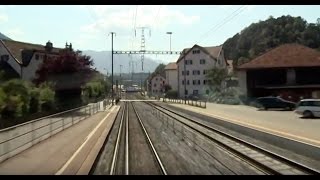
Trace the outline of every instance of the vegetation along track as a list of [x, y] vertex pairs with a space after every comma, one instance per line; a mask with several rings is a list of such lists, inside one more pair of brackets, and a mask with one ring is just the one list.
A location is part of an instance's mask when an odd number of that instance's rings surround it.
[[229, 153], [237, 157], [243, 161], [265, 173], [266, 174], [274, 174], [278, 175], [287, 174], [320, 174], [318, 170], [313, 169], [304, 165], [293, 161], [282, 156], [262, 148], [231, 135], [225, 132], [223, 132], [207, 125], [184, 116], [167, 108], [161, 106], [157, 104], [149, 102], [144, 102], [151, 106], [155, 109], [177, 121], [198, 133], [207, 138], [224, 149]]
[[119, 174], [161, 174], [166, 175], [167, 173], [165, 168], [155, 148], [143, 123], [139, 114], [134, 107], [134, 103], [130, 102], [125, 102], [124, 105], [118, 131], [111, 162], [110, 175]]

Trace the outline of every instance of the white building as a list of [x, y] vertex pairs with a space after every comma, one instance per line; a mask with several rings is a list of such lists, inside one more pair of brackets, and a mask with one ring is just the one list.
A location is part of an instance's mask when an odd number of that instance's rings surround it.
[[165, 78], [159, 74], [155, 75], [151, 78], [151, 95], [154, 96], [159, 96], [163, 94], [164, 92]]
[[172, 90], [173, 90], [177, 91], [178, 89], [178, 78], [177, 69], [177, 65], [174, 61], [173, 63], [168, 63], [170, 64], [166, 65], [165, 70], [164, 68], [165, 74], [166, 84], [171, 86]]
[[209, 93], [208, 86], [207, 87], [208, 81], [206, 77], [207, 71], [215, 67], [223, 68], [227, 68], [227, 63], [224, 56], [224, 52], [222, 46], [208, 47], [202, 47], [198, 45], [195, 45], [191, 48], [184, 49], [182, 54], [177, 61], [178, 71], [178, 94], [180, 98], [184, 98], [184, 96], [197, 95], [203, 95]]
[[40, 66], [46, 58], [51, 57], [57, 57], [62, 49], [58, 48], [54, 48], [51, 42], [47, 42], [45, 46], [44, 45], [32, 44], [28, 43], [9, 40], [0, 40], [0, 51], [1, 63], [9, 65], [8, 67], [14, 70], [18, 77], [24, 80], [32, 81], [36, 76], [36, 72]]

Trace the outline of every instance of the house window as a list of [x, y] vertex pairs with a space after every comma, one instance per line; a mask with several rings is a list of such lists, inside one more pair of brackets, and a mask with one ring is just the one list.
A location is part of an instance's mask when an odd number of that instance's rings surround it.
[[156, 87], [156, 84], [154, 84], [154, 87]]
[[1, 62], [7, 62], [9, 59], [9, 55], [2, 55], [1, 58]]
[[184, 85], [184, 80], [182, 80], [182, 85]]
[[185, 90], [185, 95], [188, 95], [188, 90]]
[[193, 50], [192, 53], [195, 54], [199, 54], [200, 52], [200, 50]]
[[198, 95], [198, 90], [193, 90], [193, 95]]
[[184, 75], [184, 71], [182, 71], [182, 75]]
[[201, 81], [199, 80], [198, 80], [198, 84], [199, 86]]
[[207, 70], [203, 70], [203, 71], [204, 76], [207, 72]]
[[186, 65], [191, 64], [192, 65], [193, 64], [192, 60], [186, 60], [185, 63]]
[[187, 81], [187, 85], [189, 85], [190, 84], [188, 79]]
[[203, 80], [203, 84], [205, 85], [206, 84], [206, 80]]
[[200, 59], [200, 64], [205, 64], [205, 59]]
[[187, 75], [189, 75], [189, 70], [185, 72], [187, 72]]
[[193, 80], [193, 85], [197, 84], [196, 83], [196, 80]]
[[158, 81], [158, 78], [156, 78], [156, 81]]
[[200, 70], [193, 70], [193, 75], [200, 75]]

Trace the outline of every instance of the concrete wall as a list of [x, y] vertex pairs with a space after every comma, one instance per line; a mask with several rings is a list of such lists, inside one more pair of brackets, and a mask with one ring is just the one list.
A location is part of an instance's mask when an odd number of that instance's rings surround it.
[[172, 88], [172, 90], [177, 90], [178, 88], [178, 77], [177, 72], [179, 71], [175, 70], [167, 70], [165, 71], [166, 77], [166, 84], [169, 84]]
[[[194, 50], [198, 50], [198, 48], [194, 48], [186, 55], [185, 60], [192, 60], [192, 65], [187, 63], [186, 67], [186, 71], [189, 71], [189, 75], [186, 75], [186, 83], [189, 79], [189, 85], [187, 84], [185, 89], [189, 91], [188, 92], [187, 96], [192, 95], [194, 90], [198, 90], [198, 94], [205, 94], [207, 89], [208, 89], [208, 86], [204, 84], [203, 80], [207, 80], [206, 76], [207, 75], [203, 73], [204, 70], [208, 70], [213, 68], [214, 67], [227, 68], [226, 64], [223, 49], [217, 59], [218, 60], [213, 59], [207, 54], [200, 50], [200, 54], [193, 54], [192, 51]], [[181, 71], [184, 71], [184, 60], [182, 60], [177, 64], [178, 66], [178, 73], [179, 73], [178, 77], [179, 89], [178, 91], [180, 99], [184, 97], [184, 86], [182, 83], [183, 79], [184, 81], [184, 76]], [[200, 70], [200, 75], [193, 75], [193, 70]], [[200, 80], [200, 85], [196, 84], [197, 85], [193, 85], [193, 80]], [[200, 64], [200, 59], [205, 59], [205, 64]]]
[[0, 42], [0, 58], [3, 55], [8, 55], [9, 57], [8, 63], [19, 75], [21, 78], [21, 68], [20, 64], [16, 61], [14, 57], [10, 55], [10, 54], [5, 47], [1, 41]]
[[0, 130], [0, 163], [9, 158], [23, 151], [40, 142], [61, 131], [85, 119], [91, 115], [101, 110], [101, 102], [98, 102], [82, 107], [49, 116], [18, 125], [8, 128]]
[[237, 71], [236, 74], [237, 72], [239, 87], [240, 91], [245, 95], [247, 95], [247, 75], [246, 71]]

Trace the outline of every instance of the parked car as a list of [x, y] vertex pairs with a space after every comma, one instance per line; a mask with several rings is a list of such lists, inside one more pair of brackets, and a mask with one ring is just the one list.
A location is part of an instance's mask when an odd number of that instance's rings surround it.
[[261, 98], [257, 98], [256, 103], [257, 103], [259, 108], [262, 108], [266, 110], [272, 108], [276, 108], [287, 109], [291, 110], [295, 109], [296, 105], [296, 103], [289, 101], [283, 99], [279, 97], [259, 97]]
[[297, 105], [297, 109], [296, 107], [295, 113], [296, 113], [303, 116], [304, 117], [320, 117], [320, 99], [302, 99]]
[[194, 95], [192, 94], [188, 96], [187, 99], [192, 100], [196, 100], [194, 101], [200, 100], [200, 97], [198, 95]]

